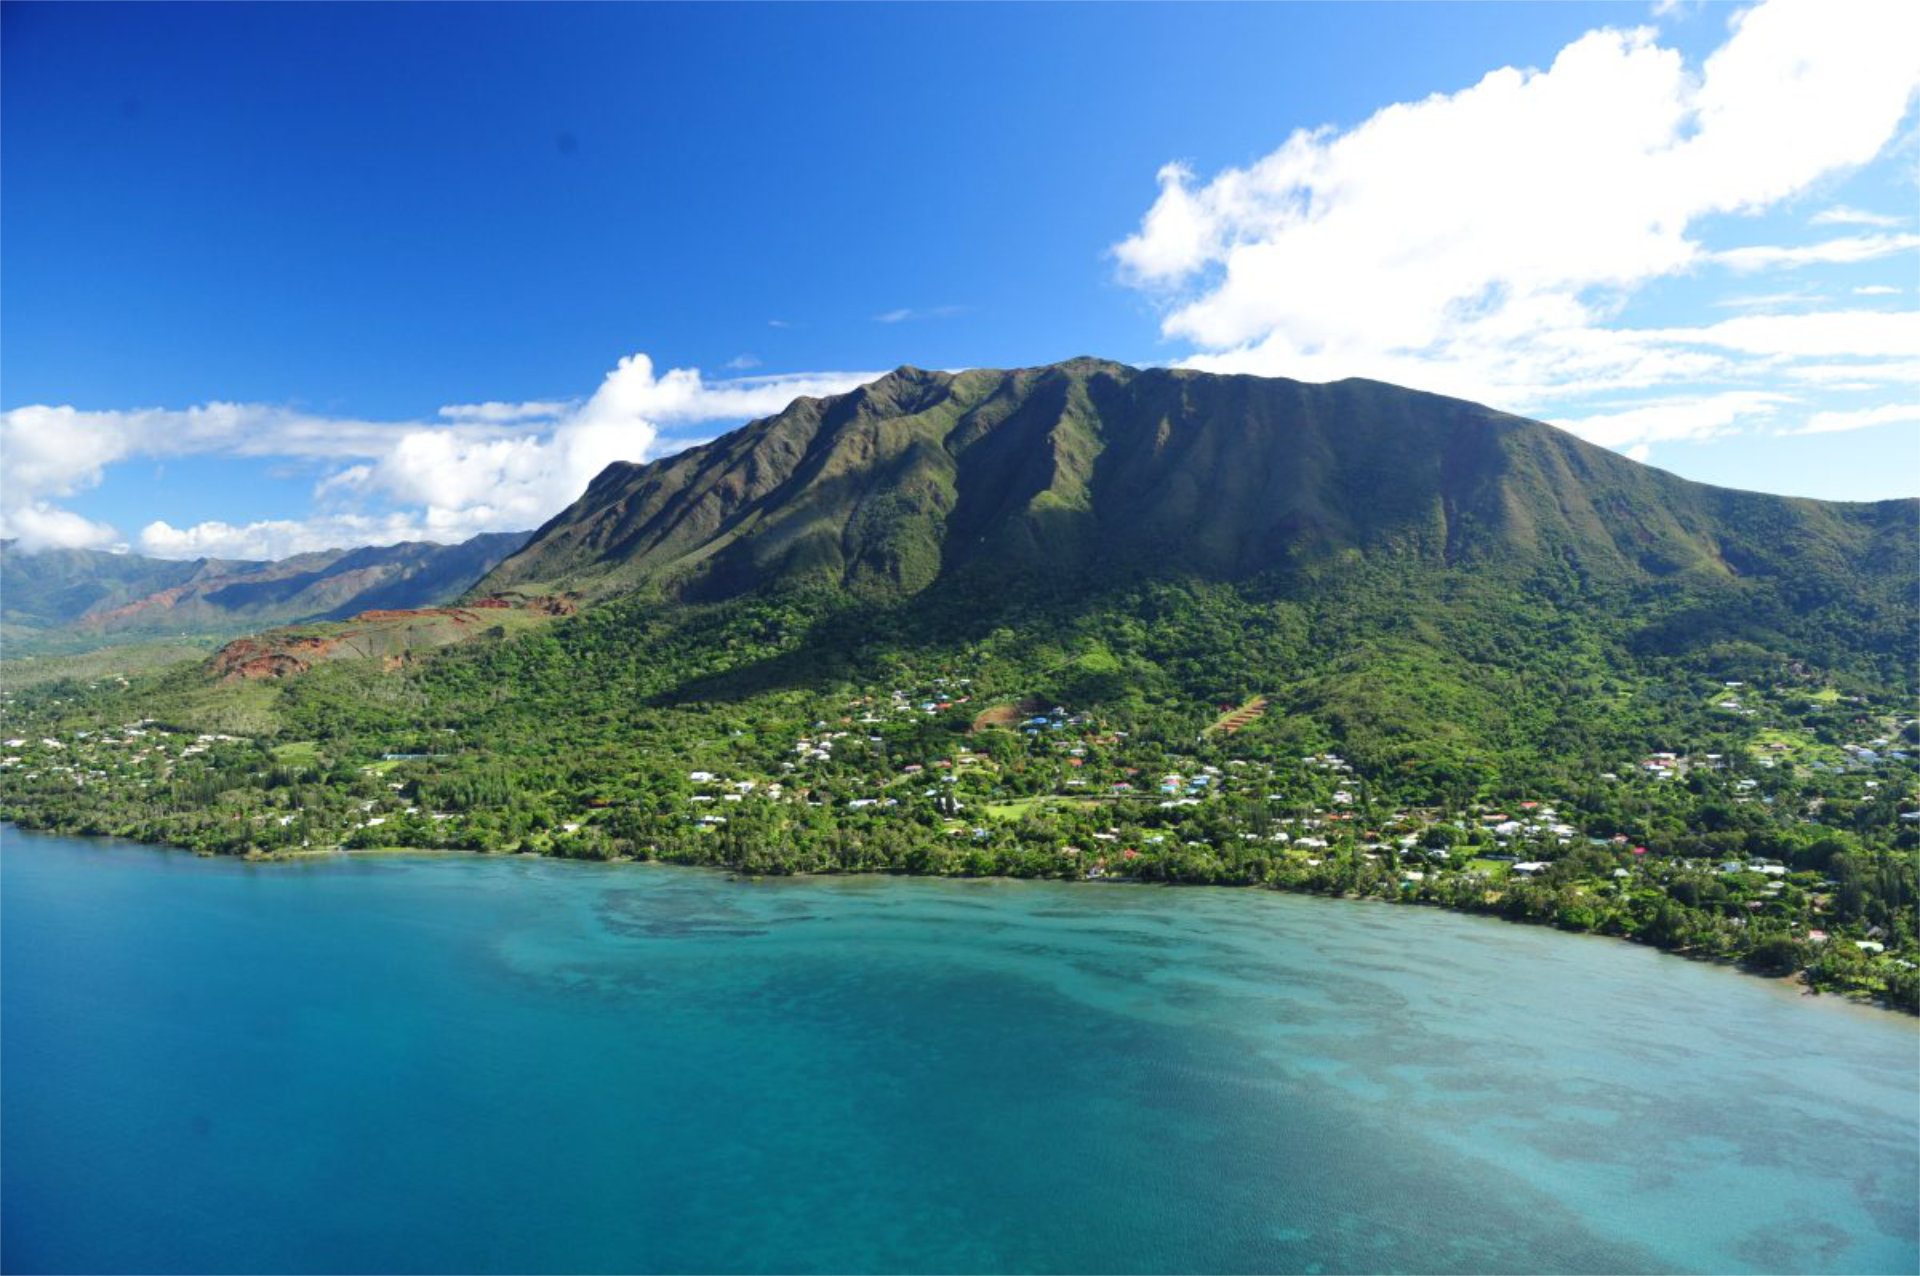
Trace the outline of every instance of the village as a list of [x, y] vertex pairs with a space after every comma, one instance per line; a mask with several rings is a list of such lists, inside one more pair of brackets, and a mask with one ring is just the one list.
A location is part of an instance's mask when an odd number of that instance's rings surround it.
[[[461, 755], [396, 748], [363, 761], [325, 758], [318, 743], [268, 743], [141, 720], [60, 737], [22, 733], [0, 741], [0, 786], [10, 818], [31, 818], [53, 788], [104, 811], [130, 805], [193, 809], [219, 847], [264, 856], [396, 848], [530, 851], [571, 858], [708, 861], [761, 871], [838, 871], [849, 866], [974, 875], [1251, 884], [1472, 908], [1619, 934], [1647, 930], [1670, 901], [1711, 922], [1690, 938], [1703, 950], [1743, 950], [1763, 931], [1815, 956], [1840, 949], [1897, 980], [1920, 960], [1911, 922], [1858, 907], [1863, 857], [1833, 851], [1859, 844], [1861, 819], [1884, 821], [1866, 840], [1920, 841], [1920, 768], [1915, 719], [1851, 704], [1847, 737], [1824, 743], [1787, 720], [1764, 690], [1731, 682], [1720, 688], [1715, 711], [1759, 718], [1745, 752], [1653, 750], [1570, 791], [1478, 796], [1454, 806], [1387, 801], [1353, 763], [1331, 749], [1280, 756], [1258, 729], [1266, 698], [1221, 707], [1213, 725], [1182, 746], [1135, 737], [1074, 706], [976, 695], [973, 678], [942, 676], [849, 699], [786, 736], [733, 734], [708, 762], [572, 802], [556, 792], [537, 802], [449, 782]], [[1723, 851], [1741, 839], [1695, 826], [1695, 811], [1751, 826], [1747, 806], [1784, 833], [1775, 854]], [[818, 852], [828, 827], [837, 851]]]

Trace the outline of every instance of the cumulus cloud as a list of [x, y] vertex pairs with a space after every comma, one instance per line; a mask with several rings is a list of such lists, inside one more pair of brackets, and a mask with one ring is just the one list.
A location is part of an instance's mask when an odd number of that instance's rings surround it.
[[420, 520], [412, 514], [368, 516], [341, 513], [304, 519], [263, 520], [237, 525], [214, 519], [178, 529], [162, 519], [151, 522], [139, 534], [138, 549], [151, 556], [165, 558], [215, 558], [249, 560], [279, 559], [316, 550], [364, 545], [389, 545], [406, 541], [444, 539], [427, 534]]
[[216, 520], [181, 528], [158, 520], [140, 530], [138, 547], [160, 557], [279, 557], [309, 550], [414, 539], [451, 542], [484, 532], [533, 528], [575, 499], [594, 475], [616, 460], [645, 460], [656, 453], [663, 426], [744, 419], [776, 413], [797, 397], [842, 393], [878, 375], [870, 372], [805, 373], [708, 381], [692, 367], [657, 373], [647, 355], [624, 358], [585, 400], [493, 401], [442, 407], [437, 420], [380, 422], [321, 417], [274, 405], [215, 403], [191, 408], [90, 412], [36, 404], [0, 413], [0, 454], [6, 462], [6, 483], [0, 487], [0, 536], [18, 537], [26, 547], [112, 545], [120, 540], [117, 530], [60, 507], [56, 502], [100, 483], [112, 464], [135, 458], [201, 454], [287, 458], [330, 467], [313, 489], [317, 508], [310, 517], [233, 524]]
[[89, 519], [41, 500], [30, 500], [8, 509], [6, 516], [6, 534], [17, 539], [22, 547], [29, 550], [48, 547], [106, 549], [118, 548], [121, 544], [119, 533], [112, 526]]
[[[1864, 262], [1913, 251], [1920, 235], [1862, 234], [1799, 247], [1709, 248], [1702, 237], [1734, 216], [1767, 212], [1875, 159], [1898, 135], [1920, 85], [1920, 6], [1770, 1], [1732, 14], [1727, 39], [1696, 68], [1648, 28], [1594, 30], [1563, 48], [1546, 69], [1499, 68], [1465, 89], [1386, 107], [1350, 129], [1299, 129], [1263, 159], [1204, 177], [1180, 162], [1160, 169], [1158, 194], [1135, 233], [1113, 248], [1122, 278], [1161, 303], [1163, 335], [1190, 345], [1189, 366], [1323, 380], [1358, 375], [1409, 383], [1517, 409], [1568, 413], [1605, 395], [1696, 387], [1690, 402], [1713, 407], [1699, 430], [1718, 433], [1765, 401], [1703, 395], [1709, 385], [1748, 395], [1756, 371], [1804, 358], [1913, 355], [1920, 347], [1912, 317], [1865, 311], [1746, 316], [1716, 324], [1641, 329], [1619, 322], [1627, 303], [1651, 282], [1696, 274], [1710, 263], [1745, 271]], [[1653, 404], [1600, 428], [1602, 413], [1568, 414], [1632, 448], [1672, 405]], [[1831, 208], [1815, 219], [1825, 224], [1881, 225], [1852, 209]]]

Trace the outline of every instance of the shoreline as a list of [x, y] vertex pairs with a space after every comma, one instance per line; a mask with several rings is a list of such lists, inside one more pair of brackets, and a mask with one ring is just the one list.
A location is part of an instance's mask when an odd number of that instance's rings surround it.
[[1331, 894], [1264, 883], [1239, 884], [1156, 882], [1117, 876], [1098, 879], [918, 873], [900, 869], [753, 874], [722, 864], [707, 864], [624, 857], [601, 860], [577, 860], [530, 850], [489, 851], [464, 849], [391, 846], [384, 847], [308, 849], [227, 856], [190, 850], [167, 843], [109, 835], [64, 832], [9, 823], [0, 828], [49, 836], [72, 837], [105, 843], [120, 842], [140, 848], [253, 865], [308, 863], [313, 861], [394, 858], [446, 859], [460, 857], [503, 859], [522, 857], [553, 863], [615, 867], [643, 866], [723, 873], [728, 879], [746, 882], [880, 878], [966, 882], [1048, 882], [1071, 886], [1118, 886], [1192, 890], [1255, 891], [1349, 903], [1422, 908], [1458, 916], [1482, 918], [1532, 930], [1546, 930], [1574, 939], [1602, 940], [1647, 948], [1665, 956], [1716, 966], [1800, 1000], [1809, 997], [1920, 1021], [1920, 1013], [1879, 998], [1858, 998], [1822, 991], [1807, 984], [1804, 970], [1785, 975], [1750, 970], [1735, 960], [1642, 943], [1629, 936], [1567, 930], [1561, 927], [1422, 900], [1388, 899], [1373, 895]]

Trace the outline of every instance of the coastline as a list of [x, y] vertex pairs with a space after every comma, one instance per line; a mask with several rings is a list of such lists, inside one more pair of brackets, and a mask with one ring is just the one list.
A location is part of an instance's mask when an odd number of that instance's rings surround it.
[[495, 851], [401, 846], [309, 849], [222, 856], [142, 839], [34, 828], [8, 821], [0, 829], [128, 845], [211, 860], [226, 859], [251, 865], [308, 863], [336, 859], [443, 859], [465, 857], [500, 859], [524, 856], [549, 862], [624, 867], [645, 866], [722, 873], [729, 879], [746, 882], [880, 878], [1018, 883], [1047, 882], [1075, 886], [1153, 887], [1188, 890], [1257, 891], [1346, 903], [1423, 908], [1464, 917], [1475, 917], [1533, 930], [1549, 931], [1571, 938], [1626, 943], [1667, 956], [1716, 967], [1773, 988], [1778, 994], [1800, 1000], [1811, 997], [1878, 1013], [1890, 1013], [1920, 1024], [1920, 1013], [1884, 999], [1825, 992], [1808, 984], [1805, 970], [1783, 975], [1752, 970], [1732, 959], [1643, 943], [1630, 936], [1575, 930], [1479, 910], [1451, 907], [1434, 901], [1290, 889], [1275, 883], [1228, 884], [1148, 881], [1123, 875], [1098, 878], [919, 873], [904, 869], [883, 868], [816, 873], [752, 874], [726, 865], [624, 857], [585, 861], [524, 849]]

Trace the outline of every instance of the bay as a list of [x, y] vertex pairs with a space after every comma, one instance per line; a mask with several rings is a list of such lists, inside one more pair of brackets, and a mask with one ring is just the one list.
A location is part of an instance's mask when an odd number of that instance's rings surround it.
[[1245, 891], [872, 878], [741, 881], [710, 871], [474, 857], [343, 857], [257, 865], [9, 829], [0, 830], [0, 1261], [8, 1271], [1914, 1271], [1920, 1264], [1920, 1035], [1914, 1021], [1624, 944], [1431, 911]]

